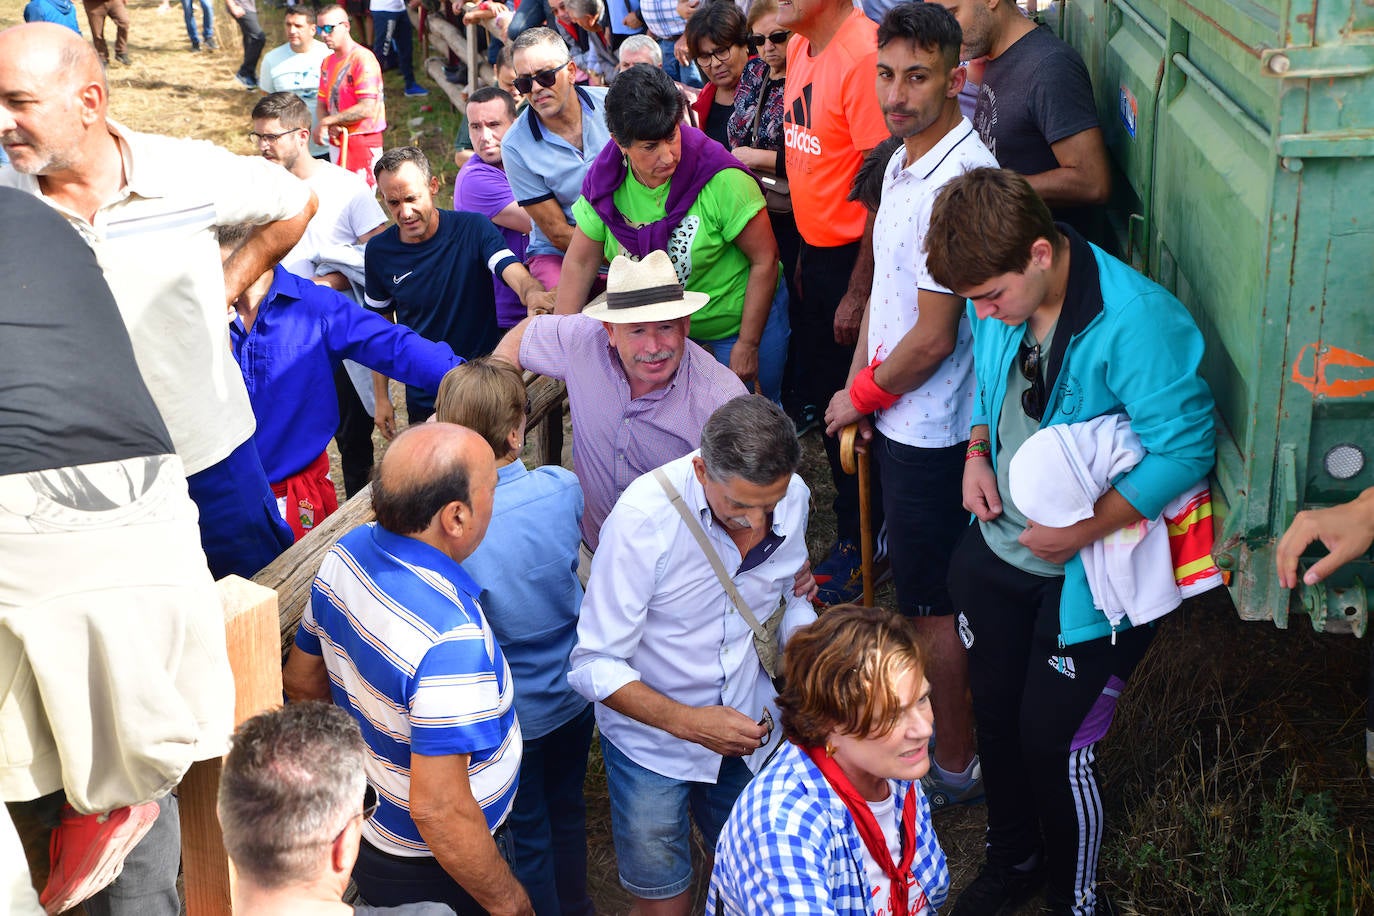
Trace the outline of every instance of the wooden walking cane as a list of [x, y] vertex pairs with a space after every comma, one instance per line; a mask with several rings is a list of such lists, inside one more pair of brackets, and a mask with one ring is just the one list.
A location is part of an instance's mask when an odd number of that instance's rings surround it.
[[858, 448], [858, 424], [850, 424], [840, 431], [839, 446], [842, 469], [848, 474], [857, 474], [861, 538], [861, 566], [863, 589], [862, 606], [872, 607], [874, 602], [874, 547], [870, 507], [869, 457], [866, 451]]

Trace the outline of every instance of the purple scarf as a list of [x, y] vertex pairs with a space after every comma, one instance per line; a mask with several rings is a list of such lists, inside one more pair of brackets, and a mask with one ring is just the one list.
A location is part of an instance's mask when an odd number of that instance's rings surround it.
[[613, 194], [628, 178], [628, 167], [620, 148], [613, 142], [608, 142], [589, 168], [583, 182], [582, 193], [627, 254], [640, 259], [655, 250], [666, 250], [670, 233], [681, 222], [707, 182], [725, 169], [736, 168], [748, 172], [747, 168], [721, 145], [696, 128], [683, 125], [681, 129], [681, 156], [667, 196], [664, 218], [637, 229], [630, 225], [614, 204]]

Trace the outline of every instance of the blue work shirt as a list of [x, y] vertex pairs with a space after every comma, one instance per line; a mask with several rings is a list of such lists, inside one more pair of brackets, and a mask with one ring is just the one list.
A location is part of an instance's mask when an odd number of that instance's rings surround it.
[[249, 330], [237, 315], [230, 323], [231, 346], [245, 383], [256, 422], [255, 440], [269, 480], [275, 484], [299, 472], [323, 452], [340, 422], [332, 373], [344, 357], [433, 393], [448, 370], [462, 361], [447, 344], [430, 342], [414, 332], [360, 306], [333, 289], [301, 279], [279, 266]]
[[[599, 87], [574, 87], [582, 107], [582, 147], [579, 151], [565, 139], [542, 125], [533, 109], [528, 106], [521, 112], [504, 137], [502, 144], [503, 164], [516, 202], [523, 207], [551, 199], [557, 199], [569, 224], [574, 224], [571, 207], [581, 194], [583, 178], [589, 166], [611, 138], [604, 116], [606, 89]], [[563, 254], [535, 223], [531, 230], [526, 256]]]
[[567, 680], [583, 594], [577, 574], [583, 495], [575, 474], [563, 468], [549, 465], [530, 471], [518, 460], [499, 468], [491, 521], [482, 543], [463, 563], [464, 569], [481, 585], [480, 604], [509, 664], [516, 687], [516, 710], [526, 739], [540, 738], [571, 720], [587, 706], [587, 701], [573, 690]]

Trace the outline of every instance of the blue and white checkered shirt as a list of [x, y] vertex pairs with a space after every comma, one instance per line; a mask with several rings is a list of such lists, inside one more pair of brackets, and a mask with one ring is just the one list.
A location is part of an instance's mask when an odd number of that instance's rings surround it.
[[685, 31], [685, 20], [677, 12], [675, 0], [642, 0], [640, 7], [640, 15], [650, 33], [658, 40], [673, 40]]
[[[719, 838], [705, 912], [738, 916], [822, 914], [829, 916], [876, 916], [879, 906], [885, 912], [888, 899], [874, 900], [865, 878], [863, 841], [842, 799], [833, 791], [813, 762], [797, 746], [786, 742], [772, 762], [746, 788], [737, 801]], [[916, 900], [923, 891], [929, 905], [923, 912], [932, 914], [947, 898], [950, 880], [946, 858], [932, 828], [930, 807], [918, 784], [891, 780], [896, 802], [894, 816], [900, 818], [906, 792], [917, 791], [916, 837], [918, 846], [911, 867], [918, 884], [911, 891]]]

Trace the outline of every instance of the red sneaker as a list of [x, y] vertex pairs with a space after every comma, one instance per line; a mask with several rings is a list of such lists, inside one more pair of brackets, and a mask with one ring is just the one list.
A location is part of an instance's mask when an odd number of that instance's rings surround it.
[[70, 909], [106, 887], [120, 874], [126, 856], [148, 831], [160, 813], [157, 802], [149, 802], [102, 813], [80, 814], [69, 805], [64, 805], [59, 826], [53, 830], [50, 842], [50, 875], [39, 900], [49, 915]]

